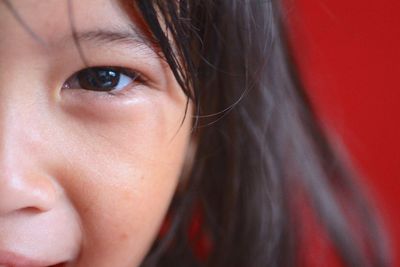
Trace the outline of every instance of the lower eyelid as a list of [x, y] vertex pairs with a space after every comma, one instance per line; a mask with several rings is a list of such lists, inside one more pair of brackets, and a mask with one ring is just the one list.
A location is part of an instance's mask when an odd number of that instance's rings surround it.
[[116, 100], [124, 98], [128, 99], [130, 98], [134, 98], [138, 92], [148, 88], [146, 85], [132, 82], [119, 90], [105, 91], [101, 91], [83, 90], [85, 89], [77, 90], [73, 89], [69, 90], [65, 90], [62, 94], [68, 94], [68, 98], [73, 97], [71, 98], [79, 99], [88, 103], [88, 104], [92, 101], [109, 101]]

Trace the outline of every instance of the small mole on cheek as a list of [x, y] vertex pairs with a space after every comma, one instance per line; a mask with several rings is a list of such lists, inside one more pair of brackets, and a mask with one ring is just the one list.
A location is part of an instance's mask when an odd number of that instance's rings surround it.
[[140, 181], [144, 180], [144, 175], [141, 175], [139, 179]]
[[126, 233], [122, 233], [120, 236], [119, 240], [122, 241], [124, 241], [128, 239], [129, 235]]

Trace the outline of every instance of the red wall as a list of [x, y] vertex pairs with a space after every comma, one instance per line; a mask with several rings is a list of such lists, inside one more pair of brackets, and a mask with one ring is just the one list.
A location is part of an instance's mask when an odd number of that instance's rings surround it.
[[294, 31], [292, 35], [298, 61], [306, 84], [319, 112], [329, 126], [339, 133], [350, 152], [352, 157], [361, 172], [365, 177], [371, 193], [376, 199], [376, 203], [385, 221], [392, 239], [392, 248], [396, 258], [394, 266], [400, 266], [400, 156], [400, 0], [371, 1], [359, 0], [288, 0], [288, 14]]

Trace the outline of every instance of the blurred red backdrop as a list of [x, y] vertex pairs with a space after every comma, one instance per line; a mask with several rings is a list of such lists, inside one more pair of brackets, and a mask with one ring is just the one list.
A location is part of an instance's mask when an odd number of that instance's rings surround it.
[[347, 147], [357, 167], [365, 177], [366, 182], [389, 231], [395, 262], [394, 266], [400, 266], [400, 208], [400, 90], [399, 86], [400, 72], [400, 0], [371, 1], [355, 0], [350, 1], [326, 0], [287, 0], [287, 15], [290, 20], [293, 44], [304, 81], [315, 104], [317, 109], [329, 128], [333, 128], [341, 137], [343, 142]]

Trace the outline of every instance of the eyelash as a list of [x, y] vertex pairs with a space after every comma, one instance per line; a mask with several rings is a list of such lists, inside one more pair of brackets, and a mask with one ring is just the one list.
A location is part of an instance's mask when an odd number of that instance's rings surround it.
[[[69, 77], [62, 87], [64, 89], [79, 89], [97, 92], [102, 93], [107, 93], [111, 95], [116, 95], [124, 91], [127, 87], [133, 83], [144, 83], [144, 80], [141, 74], [137, 72], [127, 68], [110, 66], [101, 66], [97, 67], [91, 67], [83, 69], [75, 73]], [[104, 82], [103, 86], [99, 85]], [[123, 85], [119, 85], [122, 81]]]

